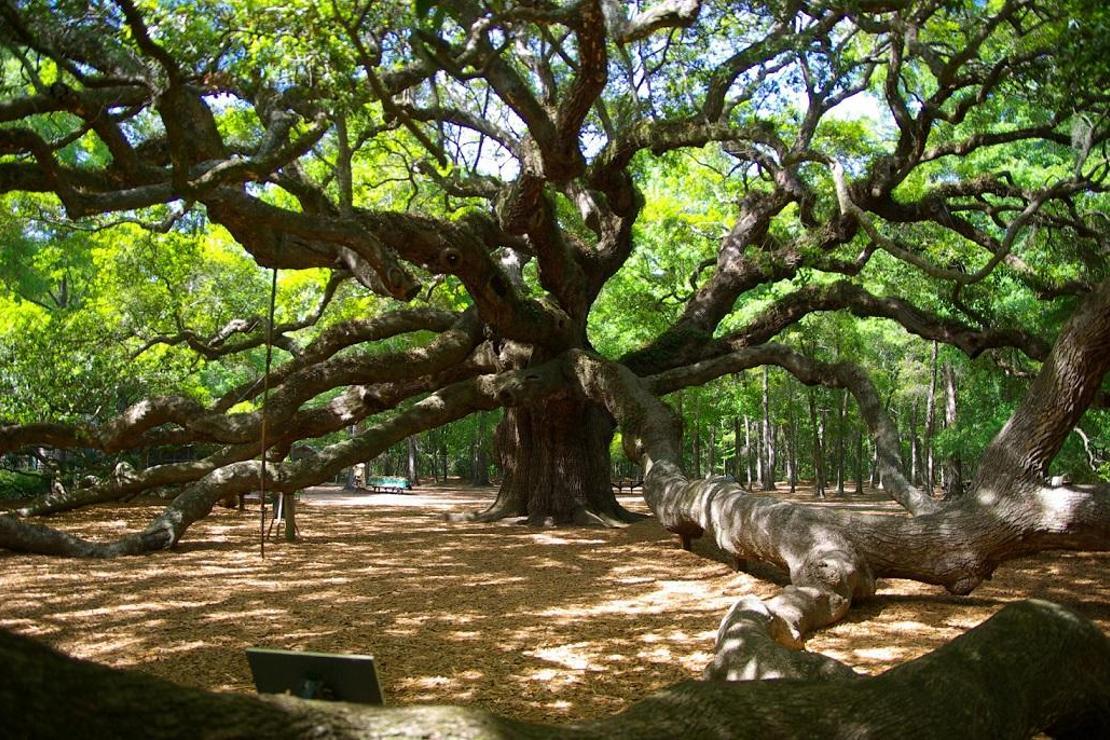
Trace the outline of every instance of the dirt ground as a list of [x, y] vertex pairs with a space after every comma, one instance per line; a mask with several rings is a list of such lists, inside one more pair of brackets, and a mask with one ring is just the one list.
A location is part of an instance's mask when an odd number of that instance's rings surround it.
[[[259, 554], [259, 512], [222, 510], [192, 527], [175, 551], [110, 561], [80, 561], [0, 552], [0, 627], [43, 639], [70, 654], [114, 666], [135, 668], [175, 681], [216, 690], [253, 691], [243, 649], [252, 645], [375, 655], [388, 703], [468, 703], [521, 719], [560, 722], [617, 712], [652, 690], [699, 675], [709, 659], [718, 622], [735, 599], [746, 594], [769, 596], [779, 587], [700, 554], [686, 552], [651, 519], [621, 530], [531, 529], [514, 523], [462, 524], [445, 522], [445, 512], [480, 508], [492, 500], [493, 490], [434, 485], [410, 494], [346, 494], [333, 487], [306, 492], [298, 509], [300, 542], [268, 542], [264, 561]], [[940, 589], [900, 580], [882, 581], [879, 597], [854, 609], [845, 621], [814, 636], [807, 645], [867, 672], [879, 672], [930, 650], [985, 619], [1008, 602], [1035, 596], [1070, 605], [1110, 631], [1110, 554], [1047, 554], [1006, 564], [970, 597], [952, 597]], [[145, 525], [159, 506], [101, 507], [54, 517], [49, 523], [86, 536], [108, 538]], [[879, 493], [827, 504], [872, 509], [890, 509]], [[638, 498], [626, 498], [628, 507], [645, 510]]]

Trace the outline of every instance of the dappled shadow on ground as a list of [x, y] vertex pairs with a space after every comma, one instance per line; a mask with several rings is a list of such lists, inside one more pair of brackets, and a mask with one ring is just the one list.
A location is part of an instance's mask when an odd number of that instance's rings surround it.
[[[258, 512], [220, 510], [192, 528], [176, 551], [113, 561], [78, 561], [0, 553], [0, 626], [42, 638], [74, 655], [112, 665], [136, 667], [178, 682], [215, 689], [251, 691], [249, 674], [242, 650], [250, 645], [375, 654], [389, 703], [442, 702], [474, 703], [522, 719], [564, 721], [613, 713], [652, 690], [698, 675], [708, 661], [719, 620], [737, 596], [774, 594], [778, 586], [679, 548], [651, 519], [621, 530], [534, 529], [511, 523], [454, 525], [443, 520], [444, 511], [481, 507], [492, 501], [494, 491], [433, 486], [412, 495], [376, 494], [347, 495], [332, 489], [307, 496], [298, 511], [303, 538], [296, 544], [268, 542], [265, 561], [258, 556]], [[1048, 554], [1003, 566], [995, 580], [966, 598], [946, 596], [942, 590], [905, 581], [890, 581], [879, 597], [853, 611], [848, 620], [815, 636], [809, 645], [867, 671], [879, 671], [927, 651], [980, 622], [1010, 600], [1036, 596], [1070, 604], [1110, 628], [1110, 557]], [[50, 522], [87, 536], [110, 537], [143, 526], [158, 510], [156, 506], [104, 507], [57, 517]], [[879, 510], [890, 509], [879, 494], [826, 502]], [[625, 505], [643, 510], [632, 498]]]

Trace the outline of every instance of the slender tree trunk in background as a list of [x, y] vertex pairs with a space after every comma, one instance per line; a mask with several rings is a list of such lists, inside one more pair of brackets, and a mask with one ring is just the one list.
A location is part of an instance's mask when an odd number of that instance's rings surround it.
[[767, 463], [769, 474], [769, 478], [773, 486], [778, 478], [780, 429], [778, 425], [772, 422], [769, 427], [768, 448], [768, 458]]
[[282, 504], [282, 515], [285, 523], [284, 538], [285, 542], [295, 542], [297, 538], [296, 511], [296, 496], [292, 493], [285, 492], [281, 494]]
[[751, 419], [745, 414], [744, 418], [745, 452], [746, 486], [749, 491], [753, 489], [755, 479], [756, 481], [751, 434]]
[[773, 447], [772, 432], [770, 418], [769, 380], [769, 370], [765, 365], [762, 370], [762, 409], [763, 413], [762, 430], [762, 441], [763, 463], [761, 481], [763, 491], [775, 490], [774, 476]]
[[[958, 445], [946, 459], [943, 470], [944, 474], [944, 497], [948, 499], [960, 496], [963, 490], [963, 477], [962, 462]], [[944, 419], [945, 427], [949, 429], [954, 428], [957, 423], [957, 388], [954, 368], [951, 364], [945, 361], [942, 372], [945, 394], [945, 412]]]
[[871, 448], [872, 448], [871, 465], [869, 481], [872, 488], [877, 488], [880, 484], [879, 457], [879, 451], [878, 446], [872, 443]]
[[816, 496], [823, 499], [825, 495], [824, 476], [823, 451], [822, 443], [823, 431], [822, 416], [818, 416], [814, 388], [808, 388], [811, 429], [813, 434], [813, 446], [814, 482]]
[[430, 464], [430, 472], [433, 482], [439, 483], [438, 459], [436, 453], [436, 443], [434, 431], [427, 431], [417, 437], [416, 447], [417, 451], [416, 457], [418, 470], [422, 468], [420, 457], [421, 452], [427, 451], [428, 466]]
[[935, 485], [935, 478], [933, 440], [935, 429], [935, 406], [938, 368], [938, 344], [935, 340], [932, 345], [930, 369], [931, 373], [926, 399], [925, 424], [923, 445], [925, 476], [925, 484], [927, 492], [932, 496]]
[[[347, 469], [347, 478], [344, 487], [345, 490], [354, 490], [356, 487], [355, 474], [356, 470], [354, 464], [351, 467]], [[348, 434], [349, 438], [353, 438], [356, 435], [357, 429], [355, 425], [348, 426]]]
[[797, 439], [796, 428], [797, 426], [792, 405], [788, 413], [787, 425], [784, 432], [787, 476], [790, 493], [795, 493], [797, 485]]
[[866, 475], [866, 467], [865, 446], [864, 441], [865, 433], [863, 420], [861, 420], [856, 435], [856, 456], [855, 454], [856, 483], [855, 494], [862, 494], [864, 491], [864, 482]]
[[685, 457], [685, 446], [688, 435], [689, 437], [684, 408], [684, 393], [680, 391], [676, 394], [677, 400], [677, 414], [678, 418], [681, 422], [682, 431], [681, 433], [680, 444], [683, 451], [683, 457]]
[[[693, 424], [692, 449], [692, 467], [694, 478], [700, 478], [702, 473], [701, 461], [702, 455], [702, 449], [700, 431], [700, 422], [696, 415]], [[696, 407], [695, 415], [701, 409]]]
[[414, 486], [419, 483], [417, 454], [418, 452], [415, 436], [410, 436], [407, 441], [407, 477]]
[[765, 452], [762, 436], [762, 422], [757, 419], [753, 419], [755, 451], [755, 468], [753, 485], [757, 484], [761, 487], [766, 477], [765, 470], [766, 465], [764, 456]]
[[446, 483], [449, 473], [449, 456], [447, 442], [447, 432], [446, 427], [442, 427], [439, 434], [442, 468], [442, 480]]
[[742, 483], [744, 478], [742, 470], [746, 467], [744, 462], [745, 456], [745, 451], [741, 439], [741, 421], [739, 415], [733, 417], [734, 445], [734, 454], [733, 475], [738, 483]]
[[846, 459], [846, 447], [845, 442], [847, 421], [848, 395], [847, 390], [841, 390], [841, 402], [839, 406], [837, 418], [837, 453], [836, 472], [837, 494], [842, 497], [845, 493]]
[[473, 477], [473, 483], [477, 486], [487, 486], [490, 484], [488, 455], [486, 449], [486, 414], [480, 413], [478, 416], [478, 420], [475, 443], [475, 473]]
[[714, 474], [716, 461], [715, 458], [716, 436], [716, 425], [711, 423], [709, 427], [709, 431], [707, 449], [707, 469], [706, 473], [710, 476]]
[[908, 431], [910, 462], [909, 475], [909, 479], [912, 484], [916, 485], [920, 482], [918, 448], [917, 439], [918, 405], [915, 398], [910, 408], [909, 423]]

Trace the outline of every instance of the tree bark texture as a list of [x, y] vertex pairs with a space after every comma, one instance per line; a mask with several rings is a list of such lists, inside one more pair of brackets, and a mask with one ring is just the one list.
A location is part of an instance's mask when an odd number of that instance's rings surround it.
[[639, 519], [618, 504], [610, 483], [610, 462], [609, 446], [614, 427], [607, 413], [600, 406], [571, 399], [555, 399], [536, 406], [525, 406], [508, 410], [498, 430], [500, 442], [513, 453], [502, 457], [503, 477], [497, 498], [490, 508], [472, 517], [484, 522], [507, 517], [525, 517], [530, 525], [542, 526], [546, 523], [618, 525]]

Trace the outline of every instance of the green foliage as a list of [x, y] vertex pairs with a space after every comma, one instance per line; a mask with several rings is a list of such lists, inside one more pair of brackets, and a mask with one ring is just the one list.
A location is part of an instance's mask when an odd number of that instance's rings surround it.
[[50, 482], [49, 477], [27, 471], [17, 471], [0, 469], [0, 501], [9, 500], [20, 500], [27, 499], [45, 492], [49, 489]]

